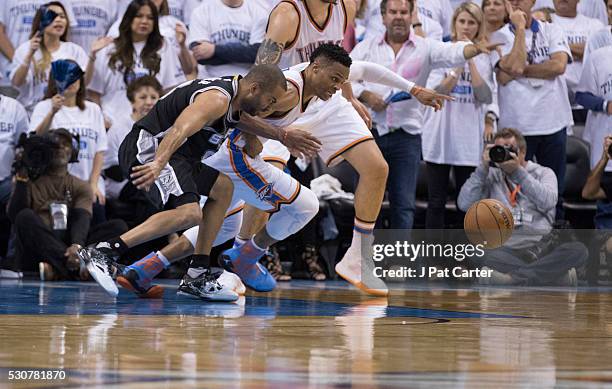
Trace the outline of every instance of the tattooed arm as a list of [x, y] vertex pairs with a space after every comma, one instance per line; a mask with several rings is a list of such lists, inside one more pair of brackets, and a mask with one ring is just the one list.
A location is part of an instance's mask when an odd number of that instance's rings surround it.
[[297, 36], [299, 25], [299, 15], [297, 9], [289, 3], [285, 2], [279, 4], [271, 13], [268, 21], [268, 25], [265, 37], [259, 48], [255, 62], [256, 65], [263, 64], [279, 64], [283, 50], [286, 46], [292, 43]]

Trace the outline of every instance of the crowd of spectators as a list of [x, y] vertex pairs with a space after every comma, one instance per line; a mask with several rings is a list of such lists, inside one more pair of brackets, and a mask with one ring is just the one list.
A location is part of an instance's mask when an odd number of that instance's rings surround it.
[[[347, 29], [344, 44], [353, 59], [379, 63], [415, 83], [454, 97], [440, 112], [425, 109], [414, 100], [379, 84], [353, 83], [353, 92], [371, 111], [375, 139], [389, 165], [388, 194], [391, 229], [410, 229], [414, 226], [419, 167], [425, 163], [428, 199], [425, 221], [426, 229], [447, 229], [446, 206], [450, 194], [460, 214], [481, 198], [497, 198], [511, 208], [518, 228], [531, 227], [547, 232], [565, 218], [563, 202], [568, 136], [576, 136], [589, 143], [591, 172], [581, 196], [588, 200], [597, 200], [598, 228], [612, 226], [610, 142], [612, 127], [612, 0], [485, 0], [481, 1], [433, 0], [359, 0], [356, 22]], [[136, 225], [155, 211], [121, 173], [117, 161], [118, 148], [135, 121], [143, 117], [163, 95], [186, 80], [246, 73], [252, 65], [265, 32], [268, 16], [278, 0], [4, 0], [0, 12], [0, 214], [12, 224], [3, 230], [6, 257], [0, 264], [4, 276], [48, 266], [63, 278], [78, 278], [72, 244], [87, 244], [94, 237]], [[572, 247], [575, 261], [544, 277], [536, 266], [548, 266], [559, 258], [557, 254], [533, 266], [512, 253], [503, 253], [484, 264], [499, 272], [498, 282], [533, 283], [536, 278], [550, 283], [585, 264], [583, 247]], [[65, 148], [77, 154], [72, 162], [56, 166], [36, 181], [23, 170], [11, 169], [24, 134], [30, 133], [60, 155]], [[63, 89], [51, 70], [58, 60], [80, 69], [80, 77]], [[512, 160], [489, 169], [488, 151], [493, 143], [508, 147]], [[466, 42], [498, 43], [490, 55], [477, 55], [466, 49]], [[72, 210], [65, 222], [80, 228], [58, 227], [52, 204]], [[48, 243], [45, 250], [29, 247], [28, 241], [40, 238]], [[457, 190], [449, 193], [451, 175]], [[312, 278], [326, 279], [322, 271]], [[307, 249], [315, 252], [314, 241]]]

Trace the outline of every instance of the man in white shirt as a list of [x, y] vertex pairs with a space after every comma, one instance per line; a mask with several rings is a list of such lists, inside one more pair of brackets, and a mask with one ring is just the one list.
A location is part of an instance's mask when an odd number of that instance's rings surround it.
[[563, 30], [573, 58], [573, 62], [567, 65], [565, 75], [570, 95], [570, 100], [573, 101], [582, 70], [582, 61], [587, 40], [596, 31], [604, 27], [599, 20], [587, 17], [578, 13], [577, 8], [579, 0], [554, 0], [554, 4], [556, 13], [552, 15], [552, 22], [560, 26]]
[[583, 61], [585, 64], [587, 60], [590, 53], [600, 48], [607, 46], [612, 45], [612, 0], [607, 0], [606, 2], [608, 18], [608, 25], [596, 32], [591, 35], [587, 41], [584, 53]]
[[419, 14], [435, 20], [442, 26], [443, 32], [443, 39], [446, 41], [450, 40], [451, 32], [451, 21], [453, 13], [453, 8], [451, 5], [449, 0], [419, 0], [414, 2]]
[[572, 115], [564, 73], [568, 64], [572, 59], [571, 52], [561, 28], [556, 24], [539, 22], [530, 15], [535, 0], [513, 0], [510, 15], [511, 22], [491, 36], [491, 42], [502, 42], [501, 55], [497, 52], [492, 52], [492, 62], [496, 67], [497, 78], [499, 85], [500, 128], [519, 128], [527, 140], [527, 159], [532, 160], [535, 156], [539, 164], [551, 168], [557, 176], [558, 184], [559, 202], [557, 206], [557, 219], [563, 219], [563, 210], [561, 202], [561, 194], [563, 193], [566, 164], [566, 155], [567, 127], [573, 125]]
[[[578, 13], [591, 18], [597, 19], [601, 22], [605, 24], [607, 23], [606, 7], [604, 1], [606, 0], [580, 0], [578, 7]], [[535, 4], [533, 9], [550, 8], [554, 8], [554, 0], [536, 0]]]
[[[414, 98], [391, 103], [388, 98], [394, 94], [393, 89], [373, 84], [354, 84], [354, 93], [374, 112], [373, 119], [376, 129], [375, 134], [377, 143], [389, 166], [389, 177], [387, 186], [392, 209], [391, 229], [411, 229], [413, 224], [417, 175], [421, 152], [421, 137], [424, 110]], [[374, 62], [384, 66], [419, 86], [425, 86], [431, 69], [439, 67], [448, 67], [461, 65], [487, 48], [467, 42], [444, 43], [418, 36], [411, 27], [411, 15], [414, 5], [414, 0], [382, 0], [381, 11], [386, 29], [386, 33], [359, 43], [350, 54], [353, 59]]]
[[264, 37], [267, 16], [260, 4], [253, 0], [211, 0], [202, 3], [195, 11], [191, 20], [188, 44], [199, 64], [199, 78], [218, 77], [235, 74], [246, 74], [253, 64], [260, 44]]

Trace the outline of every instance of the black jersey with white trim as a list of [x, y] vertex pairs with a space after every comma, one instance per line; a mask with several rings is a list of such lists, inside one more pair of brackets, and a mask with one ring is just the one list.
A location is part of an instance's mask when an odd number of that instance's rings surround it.
[[229, 76], [218, 78], [198, 79], [186, 82], [178, 86], [161, 98], [155, 105], [148, 114], [135, 124], [138, 128], [143, 129], [156, 137], [160, 142], [167, 131], [172, 127], [179, 116], [195, 99], [201, 93], [212, 90], [216, 90], [226, 95], [229, 100], [229, 108], [225, 115], [211, 124], [206, 126], [187, 139], [177, 152], [185, 156], [198, 159], [215, 147], [220, 146], [228, 131], [236, 125], [240, 119], [240, 110], [232, 116], [232, 102], [238, 91], [238, 82], [242, 76]]

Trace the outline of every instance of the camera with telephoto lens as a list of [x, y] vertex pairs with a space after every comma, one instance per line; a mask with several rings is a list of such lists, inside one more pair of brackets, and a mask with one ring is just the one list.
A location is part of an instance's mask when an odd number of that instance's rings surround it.
[[22, 172], [26, 172], [29, 179], [34, 180], [45, 174], [51, 163], [55, 157], [56, 152], [61, 146], [61, 137], [71, 140], [72, 150], [70, 163], [78, 162], [79, 142], [79, 136], [74, 136], [64, 129], [57, 129], [49, 132], [43, 135], [33, 135], [21, 134], [16, 148], [17, 152], [12, 168], [12, 173]]
[[513, 146], [503, 145], [496, 145], [489, 150], [489, 156], [491, 161], [495, 163], [500, 163], [508, 161], [513, 159], [510, 153], [518, 154], [518, 152]]

